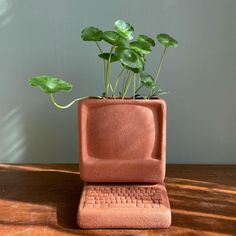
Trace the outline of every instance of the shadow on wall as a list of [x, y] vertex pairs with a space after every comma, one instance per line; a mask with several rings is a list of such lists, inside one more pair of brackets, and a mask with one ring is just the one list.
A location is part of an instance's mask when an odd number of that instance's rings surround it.
[[11, 9], [12, 5], [12, 4], [11, 0], [0, 0], [0, 23], [2, 27], [3, 27], [10, 23], [12, 19], [12, 16], [8, 14], [10, 9]]
[[[76, 219], [78, 206], [83, 184], [78, 173], [78, 165], [26, 165], [25, 167], [3, 164], [0, 167], [0, 212], [3, 217], [0, 221], [0, 233], [8, 232], [9, 226], [13, 226], [14, 229], [25, 230], [29, 233], [38, 232], [37, 226], [43, 226], [45, 230], [65, 233], [78, 234], [79, 230]], [[179, 178], [175, 176], [169, 176], [167, 179], [167, 187], [172, 209], [172, 215], [173, 219], [171, 228], [167, 230], [158, 230], [158, 233], [171, 233], [171, 235], [196, 235], [196, 231], [203, 235], [211, 235], [217, 233], [227, 233], [231, 234], [236, 232], [236, 183], [233, 179], [225, 178], [226, 185], [213, 177], [203, 181], [197, 177], [186, 178], [188, 177]], [[87, 230], [86, 233], [92, 235], [103, 235], [104, 232]], [[144, 231], [140, 230], [129, 230], [129, 234], [138, 234], [142, 235]], [[114, 234], [121, 235], [122, 232], [113, 230]]]
[[[20, 110], [20, 107], [15, 107], [7, 113], [3, 115], [0, 119], [0, 138], [1, 142], [0, 149], [0, 154], [1, 162], [11, 162], [20, 161], [23, 159], [23, 155], [26, 149], [25, 144], [26, 139], [25, 138], [23, 130], [23, 114]], [[12, 0], [0, 0], [0, 27], [4, 27], [10, 23], [12, 19], [12, 16], [8, 14], [12, 7]]]
[[18, 107], [14, 108], [6, 114], [1, 118], [0, 119], [0, 137], [1, 143], [0, 148], [1, 158], [1, 162], [19, 162], [23, 160], [23, 157], [26, 151], [26, 137], [24, 131], [24, 124], [23, 113], [20, 108], [21, 107]]

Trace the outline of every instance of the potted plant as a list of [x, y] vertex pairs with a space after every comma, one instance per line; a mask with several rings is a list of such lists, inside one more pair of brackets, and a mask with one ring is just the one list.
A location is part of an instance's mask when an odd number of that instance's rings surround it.
[[[136, 149], [121, 147], [122, 142], [120, 136], [123, 135], [122, 140], [128, 142], [129, 136], [133, 132], [146, 137], [145, 140], [152, 139], [148, 136], [147, 127], [145, 125], [145, 119], [138, 120], [142, 115], [133, 114], [137, 118], [136, 123], [130, 119], [132, 118], [132, 109], [136, 109], [138, 104], [150, 104], [146, 106], [154, 107], [161, 104], [163, 112], [156, 114], [161, 119], [166, 117], [165, 101], [159, 97], [165, 93], [160, 88], [158, 84], [158, 79], [163, 62], [164, 56], [168, 48], [176, 48], [178, 45], [177, 41], [167, 34], [160, 33], [156, 36], [157, 42], [161, 44], [163, 49], [159, 63], [154, 77], [145, 71], [146, 58], [155, 46], [155, 40], [146, 35], [138, 35], [134, 41], [134, 28], [127, 22], [123, 20], [117, 20], [114, 25], [114, 31], [103, 31], [95, 27], [87, 27], [82, 30], [81, 37], [83, 41], [91, 41], [97, 46], [99, 53], [98, 57], [102, 60], [103, 66], [103, 75], [104, 91], [100, 96], [90, 97], [83, 97], [75, 99], [67, 105], [62, 106], [55, 101], [54, 94], [60, 91], [69, 91], [73, 88], [71, 84], [63, 80], [53, 76], [37, 76], [30, 79], [28, 84], [38, 87], [47, 94], [49, 94], [52, 102], [57, 108], [64, 109], [69, 107], [79, 100], [79, 116], [83, 116], [81, 110], [86, 113], [88, 109], [83, 109], [83, 104], [94, 104], [99, 107], [102, 104], [122, 104], [117, 111], [117, 106], [110, 106], [106, 113], [103, 120], [99, 120], [99, 126], [101, 130], [95, 135], [90, 136], [97, 138], [91, 143], [93, 151], [105, 156], [112, 156], [119, 149], [124, 151], [124, 154], [120, 153], [120, 157], [127, 155], [132, 156], [131, 152], [138, 156], [145, 152], [151, 155], [154, 147], [151, 141], [144, 149], [144, 145], [135, 145]], [[112, 74], [112, 66], [115, 62], [120, 64], [120, 73], [114, 78]], [[81, 176], [86, 180], [96, 180], [87, 177], [88, 172], [84, 171], [82, 159], [80, 164], [81, 170]], [[162, 159], [165, 159], [164, 154], [165, 144], [165, 130], [157, 136], [162, 136]], [[104, 52], [100, 44], [102, 42], [110, 44], [110, 52]], [[84, 151], [83, 135], [80, 133], [80, 154], [82, 155]], [[81, 132], [83, 128], [83, 117], [79, 117], [80, 119], [79, 127]], [[111, 181], [119, 181], [123, 179], [121, 174], [120, 178], [111, 178]], [[127, 97], [127, 91], [132, 90], [132, 97]], [[149, 112], [144, 109], [141, 113]], [[124, 116], [128, 112], [131, 116]], [[123, 131], [125, 126], [125, 121], [127, 130]], [[117, 119], [109, 119], [112, 117], [117, 117]], [[163, 129], [165, 129], [163, 121], [162, 123]], [[152, 123], [158, 122], [153, 119]], [[99, 117], [94, 117], [95, 121]], [[118, 145], [113, 145], [115, 141]], [[148, 182], [152, 178], [147, 178]], [[131, 104], [128, 108], [127, 104]], [[121, 117], [125, 118], [122, 121]], [[157, 133], [161, 131], [157, 130]]]
[[[114, 25], [114, 31], [103, 31], [95, 27], [88, 27], [82, 30], [81, 38], [85, 41], [91, 41], [97, 46], [103, 66], [103, 77], [104, 89], [99, 96], [77, 98], [67, 105], [62, 106], [55, 101], [54, 94], [60, 91], [69, 91], [73, 88], [71, 84], [63, 80], [53, 76], [37, 76], [30, 79], [28, 84], [38, 87], [45, 93], [50, 95], [51, 100], [54, 105], [59, 108], [64, 109], [69, 107], [77, 101], [80, 101], [78, 107], [80, 159], [80, 174], [83, 181], [90, 182], [129, 182], [163, 183], [165, 175], [166, 129], [166, 106], [165, 101], [159, 97], [164, 93], [159, 86], [158, 80], [163, 62], [164, 56], [168, 48], [176, 48], [178, 45], [177, 41], [167, 34], [160, 33], [156, 36], [157, 42], [161, 44], [163, 48], [159, 64], [158, 64], [155, 77], [145, 71], [145, 65], [147, 62], [147, 56], [156, 45], [156, 41], [147, 35], [138, 35], [134, 40], [134, 28], [127, 22], [123, 20], [117, 20]], [[119, 63], [120, 67], [120, 71], [114, 78], [112, 68], [114, 63]], [[104, 52], [101, 43], [107, 43], [111, 46], [109, 52]], [[167, 227], [170, 223], [170, 218], [168, 213], [169, 221], [162, 227]], [[132, 96], [127, 97], [128, 92], [131, 92]], [[168, 209], [168, 202], [166, 206]]]
[[[171, 220], [169, 203], [164, 184], [166, 152], [166, 105], [164, 100], [159, 96], [166, 93], [159, 88], [158, 81], [164, 56], [168, 48], [179, 46], [177, 41], [167, 34], [160, 33], [156, 36], [157, 42], [164, 46], [155, 76], [151, 75], [145, 71], [146, 58], [155, 46], [155, 40], [146, 35], [139, 35], [134, 40], [134, 28], [124, 20], [117, 20], [114, 25], [114, 31], [103, 31], [94, 27], [88, 27], [82, 30], [81, 38], [85, 41], [91, 41], [97, 46], [103, 65], [103, 76], [104, 90], [100, 96], [86, 97], [77, 98], [67, 105], [62, 106], [55, 101], [54, 94], [60, 91], [69, 91], [73, 88], [70, 83], [53, 76], [37, 76], [30, 79], [29, 84], [37, 87], [50, 96], [52, 102], [57, 108], [66, 109], [79, 100], [78, 108], [80, 160], [80, 175], [83, 181], [102, 183], [106, 182], [160, 183], [160, 189], [162, 193], [162, 202], [163, 208], [158, 213], [152, 214], [150, 219], [137, 225], [136, 220], [131, 227], [169, 227]], [[115, 221], [111, 221], [107, 215], [96, 218], [96, 223], [91, 225], [90, 220], [94, 213], [89, 210], [82, 215], [83, 196], [78, 216], [78, 222], [81, 228], [100, 227], [113, 227], [127, 226], [125, 223], [121, 225]], [[112, 68], [114, 63], [120, 63], [120, 71], [114, 78]], [[110, 52], [104, 52], [101, 45], [101, 41], [110, 44]], [[129, 218], [129, 214], [124, 213], [124, 217]], [[128, 91], [133, 95], [127, 98]]]
[[[120, 158], [137, 159], [133, 156], [147, 155], [152, 156], [157, 154], [158, 150], [163, 150], [159, 154], [159, 159], [164, 161], [162, 165], [165, 165], [165, 123], [166, 116], [165, 101], [158, 96], [165, 94], [160, 88], [158, 84], [158, 79], [163, 62], [164, 56], [168, 48], [176, 48], [178, 45], [177, 41], [167, 34], [160, 33], [156, 37], [157, 41], [163, 46], [163, 49], [156, 73], [154, 77], [145, 71], [146, 57], [152, 50], [155, 47], [156, 41], [147, 35], [138, 35], [134, 41], [134, 28], [127, 22], [123, 20], [117, 20], [114, 25], [114, 31], [103, 31], [92, 26], [84, 28], [81, 34], [81, 38], [85, 41], [91, 41], [97, 46], [99, 53], [98, 57], [102, 60], [103, 66], [103, 73], [104, 91], [101, 96], [87, 97], [81, 97], [74, 100], [67, 105], [62, 106], [55, 101], [54, 94], [60, 91], [69, 91], [73, 88], [71, 84], [63, 80], [53, 76], [37, 76], [30, 79], [28, 84], [38, 87], [47, 94], [49, 94], [52, 102], [57, 108], [64, 109], [69, 107], [79, 100], [79, 116], [80, 156], [82, 156], [87, 149], [87, 145], [90, 145], [89, 149], [97, 155], [109, 159], [119, 150]], [[104, 177], [98, 178], [96, 168], [99, 169], [99, 164], [89, 168], [83, 168], [83, 162], [81, 162], [81, 177], [87, 181], [99, 181], [104, 180]], [[88, 130], [84, 130], [88, 117], [85, 112], [89, 112], [87, 107], [101, 107], [100, 112], [95, 113], [91, 123], [92, 128], [87, 126]], [[155, 130], [160, 120], [163, 120], [162, 125], [162, 132], [156, 129], [156, 133], [161, 133], [158, 143], [153, 143], [156, 138], [152, 132], [148, 133], [148, 129], [147, 122], [152, 123], [151, 127]], [[121, 68], [119, 73], [114, 79], [112, 73], [112, 64], [119, 63]], [[124, 179], [123, 174], [110, 176], [110, 181], [122, 182]], [[83, 132], [90, 132], [91, 129], [93, 134], [88, 144], [83, 138]], [[108, 43], [110, 46], [110, 52], [104, 52], [100, 44], [102, 42]], [[147, 173], [146, 177], [146, 181], [152, 182], [154, 178], [152, 173]], [[134, 179], [138, 177], [139, 167], [136, 172], [130, 180]], [[109, 176], [115, 168], [111, 168], [104, 176]], [[160, 107], [159, 112], [156, 114], [152, 107]], [[162, 173], [159, 179], [163, 180], [165, 172], [163, 167]], [[132, 90], [132, 97], [127, 97], [127, 91]], [[104, 109], [103, 104], [110, 104], [109, 109]], [[137, 137], [134, 142], [134, 135], [131, 134], [136, 131]], [[140, 105], [148, 109], [136, 109]], [[96, 126], [99, 126], [99, 132]], [[125, 166], [122, 166], [124, 172]], [[125, 149], [124, 143], [127, 145]]]

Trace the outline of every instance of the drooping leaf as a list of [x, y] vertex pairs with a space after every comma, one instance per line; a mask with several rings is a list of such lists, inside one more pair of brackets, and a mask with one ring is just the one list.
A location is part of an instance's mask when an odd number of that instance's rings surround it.
[[[102, 53], [98, 55], [100, 56], [99, 57], [105, 60], [109, 60], [109, 58], [110, 54], [108, 53]], [[112, 53], [111, 56], [110, 62], [114, 62], [119, 60], [118, 56], [116, 54]]]
[[117, 46], [125, 46], [126, 42], [126, 39], [125, 39], [118, 34], [117, 32], [113, 31], [107, 31], [103, 32], [103, 37], [102, 35], [103, 40], [112, 45]]
[[160, 43], [166, 47], [171, 47], [175, 48], [178, 47], [178, 42], [173, 38], [169, 35], [167, 34], [159, 34], [158, 36], [157, 34], [157, 39]]
[[62, 90], [66, 91], [70, 91], [72, 89], [72, 85], [65, 81], [61, 79], [51, 76], [38, 76], [31, 78], [29, 81], [29, 85], [34, 86], [40, 88], [43, 92], [48, 93], [55, 93]]
[[114, 25], [114, 27], [117, 33], [118, 33], [123, 37], [128, 40], [132, 40], [134, 37], [134, 30], [133, 26], [132, 26], [127, 22], [123, 20], [117, 20]]
[[81, 34], [81, 38], [85, 41], [101, 41], [102, 39], [103, 32], [97, 28], [90, 26], [92, 27], [87, 27], [82, 30]]
[[146, 42], [134, 41], [135, 42], [130, 42], [130, 47], [137, 52], [141, 54], [147, 54], [151, 52], [150, 44]]
[[156, 83], [153, 77], [149, 74], [143, 71], [140, 73], [141, 82], [144, 86], [148, 88], [153, 89], [156, 87]]
[[137, 52], [132, 49], [128, 48], [127, 48], [120, 47], [116, 48], [116, 54], [119, 58], [119, 59], [123, 65], [127, 66], [129, 68], [137, 69], [142, 70], [144, 65], [142, 61], [141, 57]]
[[146, 35], [140, 35], [137, 37], [137, 41], [142, 42], [146, 42], [150, 44], [150, 45], [154, 47], [155, 45], [155, 41], [153, 39]]

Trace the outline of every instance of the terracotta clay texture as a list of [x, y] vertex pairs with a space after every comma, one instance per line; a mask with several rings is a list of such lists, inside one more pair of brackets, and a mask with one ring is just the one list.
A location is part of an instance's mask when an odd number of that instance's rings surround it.
[[160, 99], [151, 100], [135, 99], [137, 100], [127, 99], [123, 100], [119, 99], [85, 99], [79, 103], [79, 136], [80, 158], [80, 172], [82, 180], [86, 182], [104, 182], [108, 183], [121, 182], [152, 183], [160, 183], [164, 181], [165, 174], [166, 144], [166, 105], [164, 100]]
[[136, 185], [85, 185], [80, 202], [78, 217], [77, 221], [81, 228], [169, 228], [171, 221], [171, 215], [169, 202], [164, 184], [146, 185]]

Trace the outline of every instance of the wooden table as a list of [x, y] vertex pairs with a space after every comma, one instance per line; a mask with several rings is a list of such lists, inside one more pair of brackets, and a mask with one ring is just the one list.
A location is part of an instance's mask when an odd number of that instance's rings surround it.
[[172, 209], [173, 222], [171, 228], [164, 230], [83, 230], [78, 228], [76, 221], [76, 214], [83, 183], [81, 182], [78, 170], [78, 165], [71, 164], [45, 165], [18, 165], [0, 164], [0, 236], [7, 236], [19, 235], [26, 236], [44, 235], [48, 236], [53, 235], [162, 235], [236, 235], [236, 166], [218, 165], [168, 165], [166, 182]]

